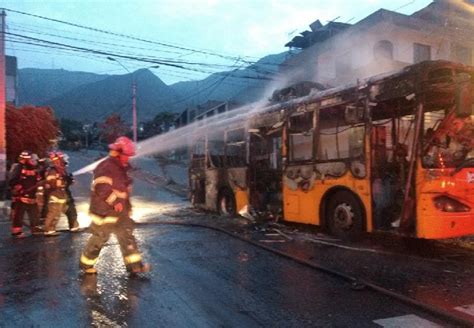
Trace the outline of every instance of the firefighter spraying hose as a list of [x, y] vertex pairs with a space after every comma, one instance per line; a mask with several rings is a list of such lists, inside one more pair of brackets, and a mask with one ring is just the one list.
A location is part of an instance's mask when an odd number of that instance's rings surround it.
[[134, 222], [131, 217], [132, 206], [130, 200], [132, 181], [128, 174], [130, 167], [128, 162], [130, 157], [135, 155], [135, 145], [128, 137], [119, 137], [114, 143], [109, 145], [110, 152], [108, 157], [101, 161], [93, 171], [93, 178], [89, 214], [92, 220], [90, 228], [92, 235], [82, 253], [80, 260], [80, 266], [86, 274], [96, 274], [95, 266], [100, 252], [112, 233], [116, 235], [127, 271], [132, 274], [148, 272], [151, 265], [143, 263], [133, 234]]

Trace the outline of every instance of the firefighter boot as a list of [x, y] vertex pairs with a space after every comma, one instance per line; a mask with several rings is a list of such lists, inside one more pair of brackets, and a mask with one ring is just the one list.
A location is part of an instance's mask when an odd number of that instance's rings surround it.
[[89, 267], [91, 268], [83, 269], [82, 269], [85, 274], [97, 274], [97, 270], [93, 267]]
[[78, 232], [79, 230], [79, 224], [77, 220], [76, 219], [72, 225], [71, 227], [70, 225], [69, 231], [72, 232]]
[[34, 236], [42, 235], [44, 234], [44, 230], [39, 226], [34, 226], [36, 227], [33, 227], [31, 231]]
[[143, 273], [146, 273], [151, 271], [151, 265], [148, 263], [140, 263], [140, 265], [133, 266], [130, 272], [130, 275], [134, 276], [135, 275]]
[[26, 236], [26, 234], [22, 232], [18, 232], [16, 233], [12, 233], [12, 237], [19, 239], [27, 237]]

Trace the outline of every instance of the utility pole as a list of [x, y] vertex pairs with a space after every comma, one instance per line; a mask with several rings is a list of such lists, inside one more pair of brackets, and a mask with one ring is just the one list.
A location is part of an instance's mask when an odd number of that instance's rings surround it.
[[6, 107], [6, 68], [5, 45], [5, 38], [6, 14], [3, 9], [0, 15], [1, 20], [0, 41], [0, 193], [3, 199], [3, 197], [6, 185], [6, 137], [5, 139], [6, 131], [5, 117]]
[[136, 98], [136, 89], [137, 89], [135, 77], [132, 77], [133, 81], [132, 82], [132, 117], [133, 123], [132, 121], [133, 127], [133, 140], [136, 145], [137, 141], [137, 117]]
[[136, 80], [134, 74], [125, 66], [118, 60], [115, 58], [111, 57], [107, 57], [108, 60], [114, 61], [116, 62], [126, 70], [132, 77], [132, 124], [133, 136], [133, 140], [136, 145], [137, 142], [137, 118], [136, 97]]
[[[132, 79], [132, 120], [133, 140], [135, 144], [136, 144], [138, 140], [138, 136], [137, 107], [137, 75], [141, 73], [139, 72], [132, 72], [124, 65], [118, 60], [115, 58], [111, 57], [107, 57], [108, 60], [117, 62], [120, 66], [121, 66], [131, 75]], [[159, 65], [153, 65], [155, 66], [151, 66], [148, 68], [159, 68]]]

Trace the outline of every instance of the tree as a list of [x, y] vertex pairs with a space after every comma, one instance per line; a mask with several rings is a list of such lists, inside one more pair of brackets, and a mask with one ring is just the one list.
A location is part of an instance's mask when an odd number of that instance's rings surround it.
[[6, 132], [7, 154], [7, 163], [13, 163], [17, 159], [20, 153], [24, 150], [29, 150], [37, 154], [41, 157], [44, 157], [49, 149], [56, 143], [59, 133], [59, 125], [54, 115], [53, 110], [49, 107], [36, 107], [28, 105], [21, 108], [17, 108], [11, 105], [7, 104], [6, 113]]
[[60, 128], [62, 137], [60, 143], [60, 147], [63, 149], [72, 149], [74, 150], [80, 147], [82, 143], [82, 139], [85, 139], [85, 132], [83, 128], [83, 123], [79, 121], [68, 119], [61, 119], [60, 124]]
[[154, 120], [148, 121], [143, 123], [143, 131], [141, 131], [140, 136], [141, 139], [145, 139], [165, 132], [168, 132], [170, 128], [174, 125], [175, 121], [177, 118], [177, 114], [172, 112], [160, 112], [152, 119]]
[[106, 140], [107, 143], [112, 143], [117, 137], [131, 134], [130, 133], [130, 129], [127, 123], [122, 120], [119, 114], [114, 113], [107, 117], [104, 122], [99, 125], [100, 133], [100, 137]]

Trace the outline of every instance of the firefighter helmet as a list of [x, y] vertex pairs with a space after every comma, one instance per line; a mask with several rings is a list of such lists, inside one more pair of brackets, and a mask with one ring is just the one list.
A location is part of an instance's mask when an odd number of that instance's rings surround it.
[[131, 140], [127, 137], [123, 136], [117, 138], [114, 143], [110, 144], [109, 145], [109, 149], [117, 151], [127, 156], [134, 156], [135, 154], [135, 146], [132, 140]]
[[60, 151], [50, 151], [48, 154], [49, 159], [52, 163], [52, 161], [56, 161], [61, 160], [63, 162], [64, 162], [64, 158], [65, 154]]
[[31, 159], [32, 157], [32, 152], [30, 151], [22, 151], [19, 156], [20, 161], [22, 159]]

